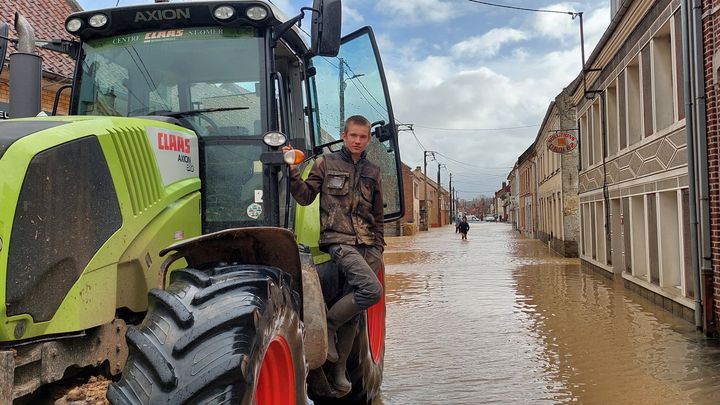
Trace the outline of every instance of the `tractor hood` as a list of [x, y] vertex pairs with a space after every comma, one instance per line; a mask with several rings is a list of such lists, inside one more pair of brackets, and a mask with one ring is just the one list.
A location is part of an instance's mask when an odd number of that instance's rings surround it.
[[10, 145], [19, 139], [37, 132], [58, 126], [66, 124], [66, 122], [52, 121], [14, 121], [0, 121], [0, 158], [1, 158]]

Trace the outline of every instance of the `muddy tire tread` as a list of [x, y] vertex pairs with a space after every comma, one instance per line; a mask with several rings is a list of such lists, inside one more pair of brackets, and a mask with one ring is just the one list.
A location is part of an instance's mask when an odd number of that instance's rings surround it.
[[[294, 303], [289, 275], [276, 268], [265, 266], [228, 266], [223, 268], [206, 270], [180, 269], [171, 273], [171, 283], [166, 291], [154, 290], [148, 295], [151, 304], [146, 318], [139, 328], [131, 328], [127, 336], [129, 343], [130, 355], [121, 379], [109, 387], [107, 397], [114, 405], [167, 404], [207, 404], [244, 403], [255, 380], [253, 376], [260, 369], [251, 365], [262, 361], [260, 345], [267, 339], [262, 333], [273, 327], [273, 317], [282, 312], [291, 328], [284, 332], [298, 354], [298, 359], [302, 359], [302, 339], [298, 308]], [[295, 367], [304, 370], [304, 363], [294, 358]], [[301, 388], [304, 396], [304, 381], [297, 381]]]
[[194, 317], [188, 308], [177, 296], [171, 294], [164, 290], [156, 289], [152, 289], [149, 293], [149, 305], [163, 306], [166, 311], [172, 315], [176, 322], [184, 328], [188, 328], [191, 327], [194, 321]]

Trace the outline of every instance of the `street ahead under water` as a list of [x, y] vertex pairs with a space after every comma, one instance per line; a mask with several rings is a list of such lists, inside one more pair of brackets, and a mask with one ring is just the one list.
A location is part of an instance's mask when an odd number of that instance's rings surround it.
[[407, 237], [389, 238], [385, 254], [386, 269], [387, 331], [382, 399], [376, 405], [425, 404], [471, 404], [492, 403], [515, 404], [720, 404], [720, 343], [705, 339], [690, 323], [678, 318], [623, 288], [622, 283], [580, 268], [578, 259], [567, 259], [555, 254], [539, 241], [522, 237], [506, 223], [472, 222], [467, 241], [462, 241], [452, 225]]

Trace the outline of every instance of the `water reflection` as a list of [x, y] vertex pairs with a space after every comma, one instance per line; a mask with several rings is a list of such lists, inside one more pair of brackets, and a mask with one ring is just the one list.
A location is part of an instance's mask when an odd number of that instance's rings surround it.
[[560, 403], [613, 404], [714, 404], [720, 402], [720, 351], [717, 344], [694, 332], [694, 327], [625, 290], [621, 283], [580, 269], [577, 260], [558, 257], [537, 241], [521, 238], [505, 224], [481, 223], [473, 227], [468, 241], [460, 241], [452, 227], [432, 230], [413, 237], [391, 238], [385, 254], [388, 314], [383, 397], [375, 404], [455, 404], [506, 403], [556, 404]]

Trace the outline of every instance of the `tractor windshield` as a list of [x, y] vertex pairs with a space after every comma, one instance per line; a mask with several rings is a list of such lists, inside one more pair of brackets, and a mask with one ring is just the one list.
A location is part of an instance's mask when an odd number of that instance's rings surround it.
[[88, 41], [83, 44], [83, 57], [79, 72], [79, 88], [76, 94], [77, 113], [83, 115], [126, 116], [163, 115], [176, 117], [202, 137], [225, 136], [256, 136], [263, 133], [262, 125], [264, 112], [263, 38], [255, 28], [200, 27], [135, 33]]

